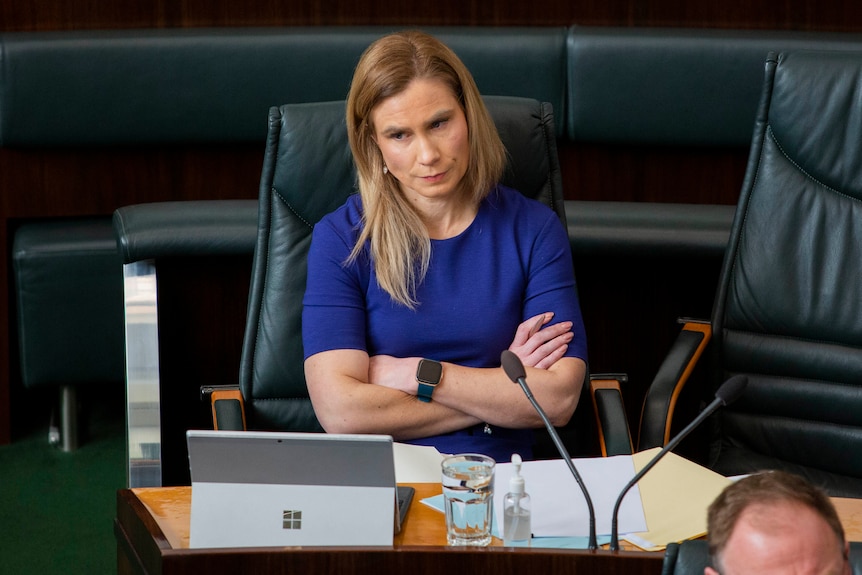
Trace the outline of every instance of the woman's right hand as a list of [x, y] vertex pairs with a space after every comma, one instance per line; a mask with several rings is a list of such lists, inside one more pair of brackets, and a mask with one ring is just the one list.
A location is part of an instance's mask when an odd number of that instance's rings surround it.
[[547, 326], [554, 316], [553, 312], [547, 312], [530, 318], [519, 325], [509, 350], [516, 354], [525, 366], [547, 369], [563, 357], [573, 337], [572, 322], [562, 322]]

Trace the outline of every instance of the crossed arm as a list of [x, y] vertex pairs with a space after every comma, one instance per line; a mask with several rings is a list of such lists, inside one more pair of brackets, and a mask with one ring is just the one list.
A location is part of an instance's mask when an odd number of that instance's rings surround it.
[[[304, 364], [310, 397], [321, 424], [329, 433], [383, 433], [391, 435], [397, 440], [406, 440], [454, 431], [482, 422], [509, 428], [533, 428], [542, 426], [542, 422], [518, 385], [512, 384], [501, 368], [472, 368], [450, 363], [443, 363], [443, 375], [430, 403], [420, 402], [416, 396], [418, 384], [414, 378], [420, 357], [400, 358], [389, 356], [370, 356], [362, 350], [338, 349], [311, 355]], [[520, 325], [509, 348], [524, 362], [533, 394], [554, 425], [565, 425], [576, 408], [586, 370], [583, 360], [563, 357], [572, 336], [570, 321], [548, 325], [554, 314], [546, 313], [531, 318]]]

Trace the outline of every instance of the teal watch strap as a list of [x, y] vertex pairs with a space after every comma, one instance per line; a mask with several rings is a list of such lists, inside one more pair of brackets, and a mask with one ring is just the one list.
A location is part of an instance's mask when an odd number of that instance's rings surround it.
[[427, 359], [421, 359], [417, 369], [416, 378], [418, 383], [417, 396], [419, 400], [427, 403], [431, 401], [434, 390], [441, 380], [442, 374], [442, 364], [436, 361]]
[[423, 383], [419, 383], [417, 392], [417, 396], [419, 400], [426, 403], [430, 403], [432, 399], [433, 392], [436, 386]]

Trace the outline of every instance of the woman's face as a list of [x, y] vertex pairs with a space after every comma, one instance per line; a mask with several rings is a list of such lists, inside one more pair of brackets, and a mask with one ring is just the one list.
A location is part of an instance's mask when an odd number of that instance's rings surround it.
[[380, 150], [389, 173], [399, 181], [402, 192], [412, 201], [455, 198], [468, 166], [470, 157], [467, 122], [463, 110], [448, 85], [437, 79], [415, 79], [400, 93], [383, 100], [372, 110], [370, 118], [374, 129], [374, 139]]

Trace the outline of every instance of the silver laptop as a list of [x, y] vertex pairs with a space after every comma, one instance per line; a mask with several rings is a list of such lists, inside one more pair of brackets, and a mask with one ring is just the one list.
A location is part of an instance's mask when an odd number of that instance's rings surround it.
[[391, 436], [277, 432], [242, 432], [190, 430], [187, 435], [192, 487], [190, 548], [281, 546], [392, 546], [394, 533], [400, 528], [396, 499], [396, 487], [392, 440]]

